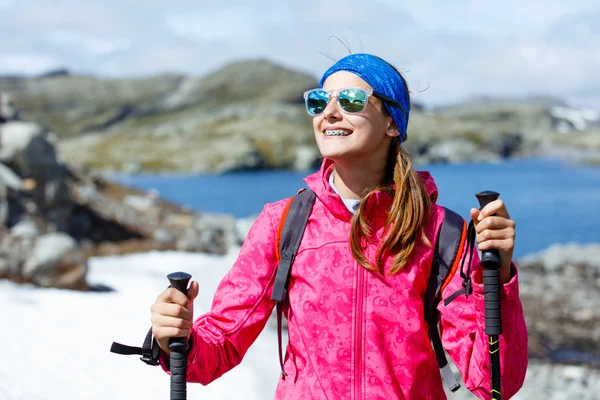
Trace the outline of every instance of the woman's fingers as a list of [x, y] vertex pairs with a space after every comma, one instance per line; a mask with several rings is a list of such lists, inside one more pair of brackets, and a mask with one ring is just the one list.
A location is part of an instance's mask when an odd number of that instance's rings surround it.
[[192, 321], [179, 318], [176, 318], [158, 314], [152, 316], [153, 335], [158, 339], [172, 337], [188, 337], [192, 326]]
[[494, 249], [498, 250], [503, 253], [511, 251], [514, 246], [514, 241], [507, 239], [496, 239], [494, 240], [487, 240], [482, 242], [478, 242], [478, 247], [481, 251]]
[[486, 241], [495, 240], [514, 240], [515, 236], [515, 230], [509, 227], [510, 228], [498, 229], [486, 229], [481, 232], [477, 234], [476, 239], [477, 243], [482, 243]]
[[505, 218], [510, 219], [510, 217], [505, 204], [500, 198], [489, 203], [484, 207], [482, 208], [478, 218], [479, 222], [480, 221], [490, 216], [496, 215]]
[[[189, 300], [184, 294], [173, 288], [168, 288], [159, 295], [156, 301], [151, 307], [151, 312], [152, 332], [160, 347], [165, 353], [169, 354], [169, 339], [175, 337], [189, 337], [190, 335], [193, 322], [193, 300]], [[195, 293], [197, 296], [197, 286]]]
[[475, 227], [477, 245], [479, 250], [483, 251], [495, 249], [499, 251], [501, 265], [500, 270], [501, 281], [504, 283], [508, 282], [511, 276], [510, 271], [515, 242], [515, 232], [516, 226], [515, 222], [511, 219], [505, 204], [500, 198], [488, 204], [480, 210], [474, 208], [470, 210], [470, 215]]
[[515, 231], [516, 226], [515, 222], [511, 220], [504, 217], [498, 216], [489, 216], [475, 224], [475, 229], [478, 235], [486, 230], [500, 230], [504, 231], [509, 230]]
[[197, 296], [199, 292], [199, 285], [197, 281], [192, 281], [188, 289], [187, 294], [188, 299], [193, 302]]
[[159, 303], [172, 303], [177, 304], [181, 306], [186, 307], [190, 301], [188, 297], [185, 294], [174, 288], [170, 287], [165, 290], [157, 297], [156, 302]]
[[179, 318], [191, 321], [193, 317], [193, 312], [189, 309], [178, 304], [155, 302], [151, 307], [151, 311], [152, 315], [161, 315], [170, 317]]

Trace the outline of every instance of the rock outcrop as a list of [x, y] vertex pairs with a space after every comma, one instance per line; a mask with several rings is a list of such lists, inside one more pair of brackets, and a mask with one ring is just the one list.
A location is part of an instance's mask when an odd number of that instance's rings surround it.
[[586, 245], [570, 244], [552, 246], [543, 252], [526, 257], [519, 262], [521, 296], [526, 316], [530, 341], [530, 357], [561, 363], [583, 364], [600, 368], [600, 291], [600, 244], [592, 244]]
[[14, 120], [15, 114], [3, 112], [4, 122], [0, 124], [0, 277], [23, 283], [32, 283], [40, 286], [86, 290], [87, 258], [97, 255], [119, 254], [157, 249], [201, 252], [224, 254], [232, 244], [238, 242], [236, 223], [232, 216], [200, 214], [160, 199], [156, 193], [139, 191], [88, 173], [83, 169], [64, 163], [55, 151], [56, 136], [36, 123]]

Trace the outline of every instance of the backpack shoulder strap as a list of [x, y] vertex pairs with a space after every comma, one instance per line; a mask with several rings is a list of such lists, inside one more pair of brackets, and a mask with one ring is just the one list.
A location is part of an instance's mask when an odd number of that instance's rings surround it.
[[441, 299], [442, 290], [447, 286], [458, 267], [463, 256], [467, 234], [467, 224], [461, 216], [449, 209], [444, 208], [444, 219], [436, 241], [434, 253], [428, 285], [424, 296], [425, 318], [428, 323], [429, 334], [443, 379], [453, 393], [461, 387], [451, 370], [445, 355], [438, 328], [439, 313], [436, 308]]
[[301, 242], [316, 196], [312, 190], [303, 190], [289, 201], [282, 216], [279, 226], [277, 240], [277, 258], [279, 263], [275, 279], [274, 286], [271, 298], [276, 301], [284, 301], [287, 294], [287, 288], [291, 271], [291, 267]]
[[437, 238], [435, 242], [435, 247], [428, 286], [424, 296], [425, 310], [425, 314], [427, 321], [430, 309], [427, 305], [431, 306], [436, 298], [447, 285], [458, 268], [465, 247], [465, 243], [467, 239], [467, 226], [465, 221], [460, 215], [449, 209], [444, 207], [444, 218]]
[[291, 268], [300, 245], [316, 196], [314, 192], [309, 189], [303, 190], [289, 200], [282, 215], [279, 225], [276, 242], [277, 248], [276, 248], [278, 264], [271, 299], [276, 302], [279, 356], [283, 379], [286, 375], [283, 368], [282, 341], [282, 317], [284, 304], [287, 299], [289, 281], [291, 274]]

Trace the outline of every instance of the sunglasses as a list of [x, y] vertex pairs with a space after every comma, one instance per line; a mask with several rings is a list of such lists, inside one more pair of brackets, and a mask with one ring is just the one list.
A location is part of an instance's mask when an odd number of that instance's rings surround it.
[[309, 115], [314, 116], [323, 112], [332, 98], [336, 97], [339, 108], [346, 113], [351, 114], [356, 114], [364, 111], [368, 104], [369, 97], [372, 96], [393, 107], [402, 109], [402, 106], [396, 101], [389, 97], [370, 89], [352, 88], [347, 88], [338, 90], [328, 91], [321, 89], [314, 89], [304, 92], [303, 96], [305, 100], [306, 109]]

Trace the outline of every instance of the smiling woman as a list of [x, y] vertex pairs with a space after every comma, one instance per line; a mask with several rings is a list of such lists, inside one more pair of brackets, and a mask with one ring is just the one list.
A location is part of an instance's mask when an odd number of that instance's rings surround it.
[[[527, 365], [527, 333], [519, 298], [516, 266], [512, 262], [515, 226], [502, 200], [493, 201], [481, 210], [471, 209], [470, 240], [466, 240], [466, 220], [436, 203], [438, 190], [429, 172], [417, 173], [402, 143], [407, 137], [410, 103], [407, 83], [397, 70], [380, 58], [367, 54], [352, 54], [340, 60], [324, 73], [318, 88], [305, 93], [307, 111], [312, 117], [314, 136], [324, 160], [319, 171], [304, 179], [315, 198], [299, 247], [291, 259], [294, 263], [285, 300], [289, 340], [275, 399], [362, 399], [368, 396], [400, 400], [445, 399], [441, 375], [454, 391], [458, 388], [443, 354], [444, 348], [463, 374], [466, 387], [481, 399], [491, 398], [488, 344], [484, 323], [482, 270], [477, 253], [472, 250], [476, 239], [480, 250], [498, 250], [503, 329], [499, 357], [503, 365], [502, 390], [508, 399], [522, 387]], [[188, 381], [208, 384], [238, 365], [265, 326], [275, 306], [273, 287], [280, 288], [278, 245], [282, 228], [282, 216], [292, 212], [288, 198], [267, 204], [250, 229], [234, 265], [216, 289], [211, 310], [194, 320], [193, 302], [199, 292], [198, 282], [192, 281], [186, 295], [172, 288], [161, 292], [152, 306], [152, 333], [162, 351], [157, 361], [168, 370], [169, 340], [174, 337], [189, 338], [192, 344], [187, 359]], [[435, 306], [426, 307], [424, 297], [439, 249], [446, 244], [435, 244], [447, 218], [459, 220], [451, 241], [457, 243], [456, 266], [462, 258], [462, 268], [453, 268], [443, 286]], [[436, 339], [432, 332], [439, 322], [443, 337]], [[424, 315], [434, 315], [431, 331]], [[284, 247], [280, 264], [287, 260]], [[435, 344], [435, 353], [431, 350], [430, 335]]]

